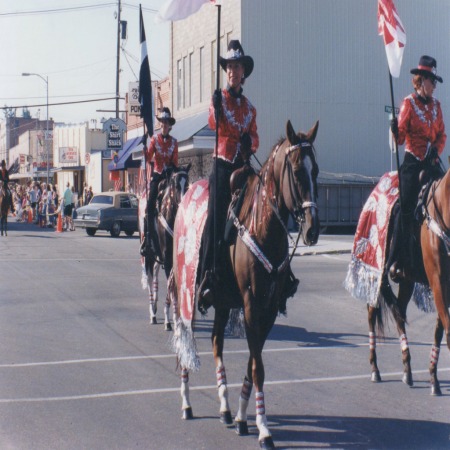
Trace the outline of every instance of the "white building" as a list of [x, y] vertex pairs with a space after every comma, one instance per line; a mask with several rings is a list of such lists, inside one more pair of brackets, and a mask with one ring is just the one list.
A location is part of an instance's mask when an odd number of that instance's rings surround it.
[[[389, 147], [388, 131], [390, 115], [385, 111], [391, 104], [387, 62], [383, 40], [377, 33], [377, 0], [228, 0], [223, 2], [220, 39], [222, 55], [230, 39], [240, 39], [245, 52], [253, 57], [256, 67], [244, 87], [244, 93], [256, 107], [260, 146], [257, 156], [262, 163], [280, 136], [284, 135], [286, 122], [289, 118], [296, 129], [306, 131], [319, 119], [320, 125], [315, 145], [321, 173], [321, 196], [323, 220], [333, 223], [354, 222], [370, 187], [361, 190], [361, 182], [367, 178], [375, 180], [385, 172], [396, 168], [395, 159]], [[184, 20], [171, 23], [171, 67], [172, 111], [178, 122], [171, 133], [180, 140], [180, 158], [196, 155], [195, 176], [206, 176], [209, 171], [209, 161], [214, 142], [212, 135], [205, 127], [210, 99], [215, 86], [217, 7], [205, 3], [199, 12]], [[396, 0], [395, 4], [406, 31], [407, 39], [400, 78], [393, 81], [396, 107], [412, 90], [410, 69], [416, 67], [421, 55], [428, 54], [437, 59], [439, 73], [445, 81], [436, 88], [435, 96], [440, 100], [445, 120], [450, 124], [450, 35], [450, 9], [439, 2], [424, 0]], [[323, 188], [331, 185], [340, 187], [329, 190]], [[450, 152], [446, 149], [444, 155], [445, 162]], [[352, 186], [356, 179], [358, 186], [356, 191]], [[404, 157], [401, 149], [400, 160]]]

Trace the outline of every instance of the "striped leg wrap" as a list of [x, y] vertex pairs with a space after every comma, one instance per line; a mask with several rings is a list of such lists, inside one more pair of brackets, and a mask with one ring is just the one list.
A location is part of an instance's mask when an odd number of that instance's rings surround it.
[[438, 362], [439, 358], [440, 347], [433, 345], [431, 349], [430, 358], [430, 365], [432, 366], [436, 366]]
[[217, 385], [218, 389], [222, 384], [227, 384], [225, 369], [223, 365], [216, 367], [216, 373]]
[[246, 401], [248, 401], [250, 397], [253, 385], [248, 379], [249, 378], [245, 377], [244, 380], [241, 392], [241, 398]]
[[265, 415], [265, 408], [264, 393], [262, 392], [256, 392], [255, 396], [256, 400], [256, 414], [259, 415]]
[[376, 336], [374, 332], [369, 332], [369, 349], [371, 350], [375, 350], [376, 346]]
[[407, 338], [405, 334], [402, 334], [399, 339], [400, 339], [401, 350], [404, 351], [408, 350], [409, 348], [408, 342]]
[[181, 372], [181, 379], [182, 383], [188, 383], [189, 381], [189, 373], [188, 369], [182, 369]]

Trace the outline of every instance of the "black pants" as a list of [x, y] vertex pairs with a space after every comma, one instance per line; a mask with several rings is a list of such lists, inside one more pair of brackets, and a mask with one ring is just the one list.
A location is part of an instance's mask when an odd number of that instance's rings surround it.
[[[231, 196], [230, 179], [233, 171], [243, 166], [243, 161], [240, 159], [233, 164], [218, 158], [213, 164], [213, 168], [209, 178], [209, 191], [208, 212], [202, 239], [202, 268], [199, 279], [201, 283], [206, 270], [211, 270], [214, 265], [214, 253], [216, 256], [216, 268], [220, 261], [219, 251], [224, 249], [220, 245], [224, 238], [225, 228], [228, 208], [231, 201]], [[214, 210], [216, 213], [216, 233], [214, 233]], [[217, 185], [215, 190], [214, 187], [215, 181]]]

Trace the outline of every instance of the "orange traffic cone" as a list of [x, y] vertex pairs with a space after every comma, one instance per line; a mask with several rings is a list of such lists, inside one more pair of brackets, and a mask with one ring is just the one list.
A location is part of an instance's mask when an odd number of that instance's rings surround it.
[[30, 207], [28, 210], [28, 223], [32, 223], [33, 219], [33, 215], [32, 210]]
[[57, 223], [57, 227], [56, 232], [63, 232], [62, 221], [61, 213], [58, 214]]

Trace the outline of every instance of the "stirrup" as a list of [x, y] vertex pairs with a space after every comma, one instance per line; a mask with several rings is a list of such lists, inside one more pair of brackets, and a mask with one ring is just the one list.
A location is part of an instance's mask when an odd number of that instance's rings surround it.
[[389, 269], [389, 273], [391, 280], [395, 283], [399, 283], [405, 276], [404, 269], [400, 267], [400, 265], [398, 261], [394, 261], [394, 262]]

